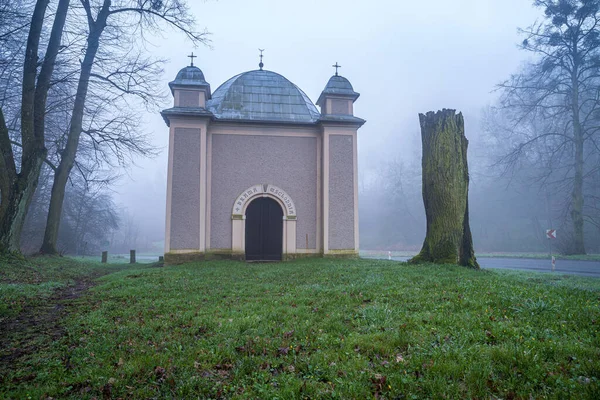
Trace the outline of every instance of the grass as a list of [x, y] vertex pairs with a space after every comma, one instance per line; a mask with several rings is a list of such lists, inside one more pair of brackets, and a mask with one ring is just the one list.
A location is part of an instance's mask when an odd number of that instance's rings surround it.
[[[140, 264], [145, 264], [157, 262], [159, 257], [163, 254], [153, 253], [136, 253], [136, 262]], [[108, 253], [107, 262], [110, 264], [118, 264], [129, 263], [130, 258], [130, 254], [120, 253]], [[73, 255], [73, 259], [84, 261], [88, 261], [97, 263], [101, 261], [101, 253], [96, 255], [74, 256]]]
[[124, 267], [120, 265], [109, 265], [97, 263], [86, 263], [66, 257], [41, 257], [25, 258], [9, 255], [0, 255], [0, 324], [7, 318], [16, 316], [26, 307], [39, 305], [45, 301], [57, 290], [71, 285], [77, 280], [116, 271]]
[[[476, 257], [481, 258], [517, 258], [540, 259], [550, 259], [549, 253], [515, 252], [476, 252]], [[600, 254], [572, 255], [568, 255], [554, 254], [556, 259], [563, 260], [590, 261], [600, 261]], [[360, 254], [364, 257], [372, 257], [383, 258], [388, 257], [388, 251], [380, 250], [361, 250]], [[391, 251], [391, 257], [413, 257], [419, 252], [415, 251]]]
[[600, 398], [600, 355], [599, 322], [600, 312], [600, 280], [559, 275], [494, 271], [474, 271], [454, 266], [410, 266], [403, 263], [374, 260], [311, 259], [277, 264], [246, 264], [229, 260], [160, 268], [130, 269], [108, 275], [84, 298], [77, 299], [69, 316], [63, 322], [65, 332], [62, 339], [40, 346], [40, 350], [19, 359], [0, 381], [0, 398], [238, 398], [357, 398], [403, 399], [436, 398]]

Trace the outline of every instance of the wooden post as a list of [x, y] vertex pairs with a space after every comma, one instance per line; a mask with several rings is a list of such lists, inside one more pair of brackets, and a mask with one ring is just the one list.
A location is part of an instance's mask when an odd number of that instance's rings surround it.
[[136, 250], [130, 250], [130, 264], [132, 264], [136, 263]]
[[107, 263], [107, 257], [108, 253], [107, 251], [103, 251], [102, 253], [101, 260], [102, 263]]

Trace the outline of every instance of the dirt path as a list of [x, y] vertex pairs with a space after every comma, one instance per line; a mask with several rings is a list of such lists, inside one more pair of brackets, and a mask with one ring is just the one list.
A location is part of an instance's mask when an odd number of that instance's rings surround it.
[[[98, 284], [97, 279], [102, 276], [117, 272], [116, 268], [112, 271], [96, 271], [89, 275], [76, 280], [73, 285], [56, 290], [51, 297], [41, 304], [24, 308], [20, 314], [4, 322], [0, 327], [0, 384], [4, 382], [5, 371], [12, 369], [17, 361], [23, 357], [33, 354], [42, 348], [46, 347], [63, 336], [64, 328], [61, 324], [62, 319], [72, 311], [73, 301], [79, 298], [92, 287]], [[35, 378], [35, 375], [24, 377], [21, 381], [31, 380]]]

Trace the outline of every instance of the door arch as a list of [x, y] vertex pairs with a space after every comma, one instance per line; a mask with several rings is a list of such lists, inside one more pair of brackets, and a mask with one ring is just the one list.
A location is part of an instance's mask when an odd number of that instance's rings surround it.
[[283, 221], [283, 259], [287, 258], [289, 254], [296, 254], [296, 207], [291, 197], [281, 188], [271, 184], [256, 184], [243, 191], [236, 199], [233, 204], [231, 218], [232, 234], [231, 238], [232, 242], [231, 249], [232, 253], [235, 257], [244, 258], [246, 246], [245, 243], [246, 209], [254, 199], [267, 197], [277, 202], [284, 212]]
[[279, 203], [272, 198], [265, 196], [263, 197], [258, 197], [251, 201], [246, 208], [245, 217], [245, 258], [249, 261], [278, 261], [282, 260], [283, 245], [283, 221], [284, 217], [283, 210]]

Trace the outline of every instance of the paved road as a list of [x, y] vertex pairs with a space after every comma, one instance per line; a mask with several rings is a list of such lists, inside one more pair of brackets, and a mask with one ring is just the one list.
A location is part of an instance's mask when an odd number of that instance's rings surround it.
[[[547, 259], [503, 258], [492, 258], [482, 257], [477, 259], [482, 268], [514, 269], [518, 270], [544, 272], [551, 272], [551, 261]], [[556, 268], [554, 273], [587, 276], [600, 278], [600, 262], [595, 261], [556, 260]], [[402, 261], [406, 261], [410, 257], [392, 257], [393, 260]]]

